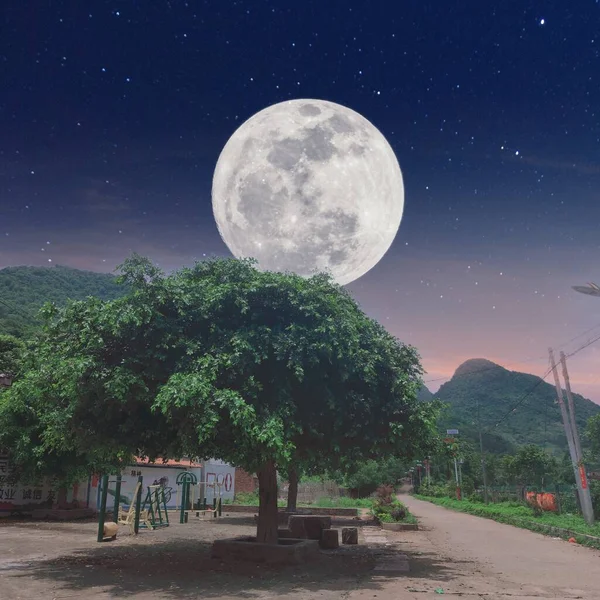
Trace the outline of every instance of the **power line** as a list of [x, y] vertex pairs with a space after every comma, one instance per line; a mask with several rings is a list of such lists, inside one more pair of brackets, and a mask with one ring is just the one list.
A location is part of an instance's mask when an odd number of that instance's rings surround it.
[[546, 378], [551, 372], [553, 368], [549, 368], [541, 378], [528, 390], [522, 395], [516, 403], [512, 405], [508, 412], [499, 419], [493, 426], [486, 428], [485, 432], [489, 432], [490, 430], [495, 428], [512, 414], [540, 385], [544, 382]]
[[598, 324], [594, 326], [577, 335], [570, 340], [569, 341], [557, 346], [555, 346], [555, 348], [559, 349], [571, 343], [580, 337], [581, 337], [600, 327], [600, 324]]
[[600, 340], [600, 336], [597, 336], [583, 345], [581, 346], [576, 350], [566, 355], [567, 357], [571, 357], [575, 355], [586, 348], [590, 346], [599, 340]]
[[[536, 384], [529, 389], [511, 408], [500, 420], [496, 422], [492, 428], [487, 428], [486, 431], [495, 428], [503, 421], [511, 415], [514, 411], [517, 408], [540, 386], [544, 381], [548, 375], [552, 372], [552, 365]], [[566, 356], [570, 357], [575, 355], [579, 352], [588, 347], [600, 339], [600, 335], [584, 344]]]

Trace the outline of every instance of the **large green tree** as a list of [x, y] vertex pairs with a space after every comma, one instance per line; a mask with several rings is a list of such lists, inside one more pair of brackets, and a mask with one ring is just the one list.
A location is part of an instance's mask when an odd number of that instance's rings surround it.
[[533, 485], [539, 487], [555, 481], [558, 468], [558, 463], [556, 459], [542, 448], [532, 444], [520, 447], [514, 455], [506, 458], [504, 467], [508, 476], [514, 484], [523, 485]]
[[129, 290], [128, 296], [107, 302], [91, 298], [69, 304], [65, 309], [45, 308], [47, 323], [36, 350], [28, 355], [28, 370], [0, 402], [0, 445], [11, 448], [15, 462], [29, 475], [48, 473], [64, 478], [83, 470], [116, 467], [135, 453], [154, 458], [187, 456], [223, 459], [258, 474], [260, 500], [257, 539], [261, 542], [277, 541], [277, 467], [286, 470], [291, 463], [334, 468], [342, 460], [352, 461], [393, 455], [409, 456], [427, 446], [435, 428], [435, 406], [417, 402], [416, 395], [422, 381], [417, 350], [398, 341], [376, 322], [366, 316], [347, 292], [323, 274], [307, 279], [294, 275], [257, 271], [250, 261], [210, 260], [165, 276], [146, 259], [135, 255], [121, 267], [122, 280]]
[[600, 414], [592, 417], [587, 421], [586, 432], [586, 437], [590, 446], [590, 451], [594, 460], [600, 460]]
[[6, 373], [16, 377], [21, 367], [22, 358], [25, 351], [25, 343], [13, 336], [0, 334], [0, 373]]

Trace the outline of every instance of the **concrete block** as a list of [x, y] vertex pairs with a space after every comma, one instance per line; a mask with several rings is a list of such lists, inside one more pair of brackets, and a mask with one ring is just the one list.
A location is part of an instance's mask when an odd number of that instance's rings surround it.
[[279, 528], [278, 531], [278, 537], [279, 539], [283, 538], [287, 539], [288, 538], [293, 538], [292, 532], [289, 529], [285, 528]]
[[338, 530], [334, 529], [323, 529], [321, 532], [320, 548], [325, 549], [337, 549], [339, 546], [339, 534]]
[[288, 528], [292, 533], [293, 537], [301, 539], [320, 540], [322, 530], [331, 528], [331, 517], [326, 516], [302, 515], [290, 515], [288, 523]]
[[345, 544], [354, 545], [358, 544], [358, 528], [353, 527], [351, 528], [342, 528], [342, 543]]

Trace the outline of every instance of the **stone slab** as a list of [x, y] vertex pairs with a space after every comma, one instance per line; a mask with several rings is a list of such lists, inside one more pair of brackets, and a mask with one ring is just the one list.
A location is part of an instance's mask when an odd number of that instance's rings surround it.
[[212, 557], [225, 562], [244, 561], [258, 563], [285, 565], [304, 564], [319, 554], [319, 542], [313, 540], [286, 538], [288, 539], [280, 539], [278, 544], [258, 544], [253, 537], [239, 537], [214, 541], [212, 548]]
[[287, 528], [291, 531], [294, 538], [303, 539], [320, 540], [322, 531], [326, 529], [331, 529], [331, 517], [326, 516], [306, 515], [290, 515]]

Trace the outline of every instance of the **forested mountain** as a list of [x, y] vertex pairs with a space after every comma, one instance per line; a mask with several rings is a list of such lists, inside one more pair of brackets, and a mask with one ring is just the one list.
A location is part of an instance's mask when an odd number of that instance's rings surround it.
[[421, 401], [428, 401], [433, 400], [434, 396], [430, 390], [425, 386], [423, 385], [419, 390], [417, 394], [418, 399]]
[[21, 337], [25, 336], [37, 326], [36, 316], [39, 309], [45, 302], [50, 301], [62, 306], [69, 299], [78, 300], [91, 295], [106, 300], [124, 295], [125, 289], [117, 283], [113, 275], [80, 270], [61, 266], [45, 267], [22, 267], [8, 267], [0, 270], [0, 334], [10, 334]]
[[[556, 401], [555, 386], [534, 375], [508, 370], [485, 359], [472, 359], [459, 366], [451, 380], [442, 385], [435, 397], [449, 405], [448, 414], [444, 416], [442, 426], [456, 428], [461, 431], [461, 435], [478, 441], [478, 403], [481, 423], [485, 436], [484, 442], [488, 450], [498, 452], [508, 451], [511, 445], [538, 444], [562, 455], [567, 446], [559, 407]], [[578, 394], [574, 394], [575, 412], [580, 432], [584, 431], [587, 420], [600, 412], [600, 406]], [[501, 450], [502, 444], [507, 444], [507, 449]]]

